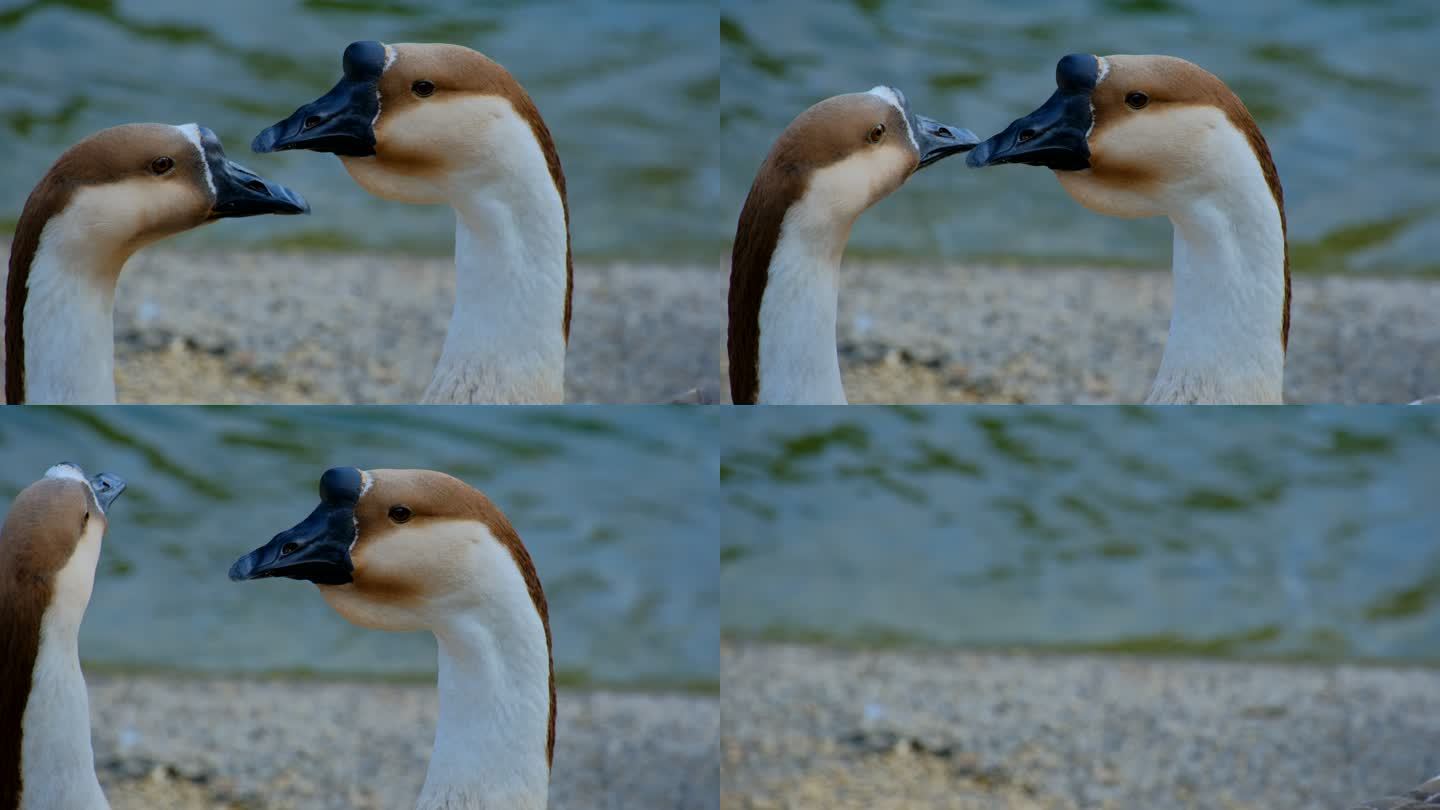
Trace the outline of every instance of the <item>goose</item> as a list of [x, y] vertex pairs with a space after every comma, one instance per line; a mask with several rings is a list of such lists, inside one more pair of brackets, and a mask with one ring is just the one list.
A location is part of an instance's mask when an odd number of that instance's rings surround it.
[[537, 810], [545, 807], [555, 738], [555, 690], [547, 603], [530, 555], [506, 517], [486, 496], [458, 479], [437, 471], [333, 468], [320, 477], [320, 503], [306, 519], [235, 562], [228, 575], [236, 581], [283, 577], [314, 582], [330, 607], [352, 623], [369, 628], [397, 631], [429, 630], [437, 638], [440, 712], [433, 753], [416, 810], [499, 808]]
[[846, 404], [836, 342], [839, 267], [853, 222], [869, 207], [898, 189], [912, 174], [950, 155], [966, 152], [979, 142], [973, 133], [913, 113], [904, 95], [894, 87], [878, 86], [866, 92], [841, 95], [822, 100], [800, 114], [778, 137], [756, 175], [740, 215], [733, 247], [729, 294], [728, 354], [732, 398], [736, 404]]
[[213, 131], [193, 123], [184, 125], [128, 124], [105, 129], [82, 140], [63, 153], [29, 195], [13, 236], [5, 301], [5, 383], [7, 403], [115, 404], [113, 313], [116, 283], [127, 260], [139, 249], [164, 238], [224, 218], [271, 214], [302, 214], [310, 210], [304, 200], [290, 189], [266, 180], [228, 159]]
[[1440, 810], [1440, 774], [1401, 796], [1394, 796], [1366, 802], [1355, 806], [1351, 810]]
[[1268, 145], [1245, 105], [1218, 77], [1187, 61], [1172, 56], [1068, 54], [1056, 68], [1056, 91], [1045, 104], [976, 148], [966, 160], [972, 168], [1015, 162], [1053, 169], [1062, 187], [1087, 209], [1117, 217], [1169, 216], [1174, 228], [1174, 302], [1167, 343], [1146, 403], [1281, 404], [1290, 317], [1290, 281], [1283, 191]]
[[427, 403], [562, 403], [565, 355], [569, 335], [573, 275], [565, 178], [550, 132], [528, 93], [504, 67], [468, 47], [444, 44], [393, 44], [362, 40], [349, 45], [343, 55], [343, 78], [327, 93], [256, 136], [251, 148], [258, 153], [297, 149], [336, 154], [353, 179], [369, 193], [385, 199], [422, 204], [448, 203], [455, 212], [456, 296], [441, 355], [422, 399]]
[[14, 500], [0, 530], [0, 614], [0, 803], [5, 810], [64, 808], [68, 810], [109, 810], [94, 768], [88, 697], [78, 652], [78, 632], [91, 596], [109, 507], [127, 486], [121, 478], [104, 472], [89, 479], [78, 465], [63, 463], [51, 467], [41, 480], [25, 488]]

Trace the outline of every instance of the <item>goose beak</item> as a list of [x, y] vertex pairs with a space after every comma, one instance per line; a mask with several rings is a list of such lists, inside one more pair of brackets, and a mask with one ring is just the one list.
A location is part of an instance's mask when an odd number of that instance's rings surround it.
[[1076, 171], [1090, 168], [1089, 134], [1094, 120], [1091, 99], [1098, 70], [1096, 57], [1086, 54], [1073, 54], [1062, 59], [1057, 69], [1057, 90], [1043, 105], [978, 146], [967, 158], [968, 165], [975, 168], [1011, 163], [1046, 167], [1058, 171]]
[[353, 42], [346, 50], [343, 61], [344, 73], [341, 80], [323, 96], [297, 109], [290, 116], [259, 133], [251, 144], [252, 151], [260, 153], [297, 149], [355, 157], [374, 156], [376, 140], [373, 125], [380, 110], [378, 83], [387, 57], [385, 47], [378, 41]]
[[215, 133], [207, 128], [199, 127], [202, 149], [214, 185], [215, 197], [209, 218], [211, 220], [271, 214], [291, 215], [308, 213], [311, 209], [299, 194], [285, 186], [266, 180], [250, 170], [228, 159]]
[[920, 160], [916, 170], [921, 169], [952, 155], [967, 152], [975, 148], [979, 142], [978, 137], [968, 129], [947, 125], [921, 115], [913, 115], [911, 122], [911, 130], [915, 134], [920, 154]]
[[108, 513], [111, 505], [125, 490], [127, 486], [126, 482], [116, 474], [102, 472], [88, 479], [93, 494], [102, 511]]
[[336, 468], [326, 472], [321, 480], [321, 502], [304, 521], [272, 538], [269, 542], [237, 560], [228, 571], [232, 582], [278, 577], [309, 581], [321, 585], [339, 585], [352, 582], [354, 568], [350, 552], [357, 538], [356, 509], [363, 486], [363, 474], [356, 468]]

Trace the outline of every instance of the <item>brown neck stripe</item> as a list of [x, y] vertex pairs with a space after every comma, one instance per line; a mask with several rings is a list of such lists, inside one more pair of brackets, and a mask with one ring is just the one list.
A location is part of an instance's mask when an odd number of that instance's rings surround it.
[[564, 339], [567, 344], [570, 332], [573, 290], [573, 255], [566, 181], [557, 150], [550, 132], [533, 101], [522, 88], [511, 99], [512, 104], [520, 115], [530, 126], [543, 152], [552, 179], [562, 202], [566, 236], [566, 286], [562, 327]]
[[727, 345], [732, 401], [736, 404], [756, 404], [759, 392], [760, 314], [769, 274], [769, 266], [778, 243], [785, 214], [793, 203], [802, 197], [807, 183], [808, 172], [793, 164], [782, 166], [774, 165], [777, 156], [773, 154], [762, 166], [742, 208], [732, 249], [732, 261], [728, 299], [728, 328]]
[[556, 692], [552, 638], [548, 614], [548, 604], [530, 554], [507, 519], [496, 509], [494, 514], [499, 515], [499, 520], [485, 520], [494, 536], [505, 546], [521, 573], [534, 607], [542, 622], [544, 628], [549, 664], [549, 707], [546, 750], [547, 756], [547, 767], [553, 766], [556, 716]]
[[21, 755], [24, 717], [39, 649], [43, 617], [53, 597], [55, 578], [74, 552], [80, 536], [81, 522], [89, 507], [88, 496], [73, 482], [46, 478], [26, 488], [15, 498], [0, 530], [0, 810], [16, 810], [23, 786]]
[[7, 404], [23, 404], [26, 400], [25, 338], [24, 317], [32, 265], [46, 224], [67, 206], [79, 186], [62, 171], [65, 161], [63, 157], [32, 191], [27, 200], [13, 236], [7, 276], [4, 323], [5, 333], [5, 391]]

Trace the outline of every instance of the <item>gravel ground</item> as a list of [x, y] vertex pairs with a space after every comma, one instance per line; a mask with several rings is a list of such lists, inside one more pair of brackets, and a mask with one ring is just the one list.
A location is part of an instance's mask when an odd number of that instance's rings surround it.
[[[432, 745], [437, 706], [434, 686], [156, 677], [91, 676], [89, 682], [97, 765], [106, 794], [115, 810], [281, 810], [373, 810], [412, 807], [421, 787]], [[552, 810], [712, 810], [719, 806], [718, 699], [711, 697], [561, 691], [550, 803]]]
[[725, 810], [948, 808], [1072, 809], [1201, 808], [1216, 810], [1353, 807], [1369, 797], [1404, 792], [1440, 770], [1440, 673], [1434, 670], [1272, 665], [1224, 662], [962, 652], [849, 652], [779, 645], [727, 644], [722, 647], [722, 806]]
[[[1161, 360], [1171, 307], [1172, 277], [1168, 271], [1021, 268], [989, 266], [942, 266], [849, 261], [842, 272], [839, 331], [844, 381], [850, 402], [1130, 403], [1143, 401]], [[1293, 280], [1292, 322], [1285, 390], [1287, 402], [1361, 403], [1405, 403], [1440, 392], [1440, 280], [1297, 275]]]
[[[438, 359], [453, 304], [453, 260], [355, 254], [190, 253], [156, 248], [136, 254], [122, 275], [116, 297], [117, 379], [120, 402], [329, 403], [405, 403], [418, 401]], [[711, 266], [693, 267], [627, 263], [593, 264], [577, 264], [567, 371], [567, 400], [573, 402], [665, 402], [692, 388], [718, 389], [718, 355], [724, 344], [726, 279]]]
[[[886, 264], [849, 267], [842, 297], [841, 341], [850, 368], [858, 372], [851, 401], [890, 401], [900, 391], [923, 391], [937, 401], [1016, 401], [1041, 403], [1142, 402], [1161, 360], [1171, 307], [1172, 276], [1167, 272], [1122, 270], [908, 267], [901, 285], [894, 284], [895, 268]], [[1323, 276], [1295, 278], [1285, 392], [1287, 402], [1409, 402], [1440, 390], [1440, 281]]]
[[[242, 402], [393, 403], [417, 401], [438, 357], [454, 296], [451, 260], [350, 254], [191, 253], [157, 248], [137, 254], [122, 277], [117, 296], [117, 375], [121, 402]], [[839, 335], [847, 392], [852, 402], [964, 402], [1109, 403], [1142, 401], [1160, 361], [1169, 322], [1171, 275], [1163, 271], [1056, 269], [851, 262], [843, 270]], [[696, 387], [729, 399], [724, 360], [728, 265], [582, 264], [578, 265], [566, 390], [570, 402], [659, 402]], [[1286, 390], [1289, 402], [1405, 403], [1440, 392], [1440, 280], [1296, 276]]]

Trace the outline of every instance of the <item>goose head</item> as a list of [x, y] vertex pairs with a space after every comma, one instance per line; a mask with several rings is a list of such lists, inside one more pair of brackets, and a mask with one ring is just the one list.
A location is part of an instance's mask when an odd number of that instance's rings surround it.
[[144, 245], [219, 219], [264, 214], [300, 214], [310, 209], [300, 196], [284, 186], [266, 180], [228, 158], [215, 132], [201, 125], [128, 124], [105, 129], [77, 143], [60, 157], [30, 195], [16, 229], [16, 243], [37, 242], [47, 222], [62, 214], [82, 237], [87, 251], [107, 252], [122, 260]]
[[[43, 478], [27, 487], [15, 499], [0, 530], [0, 567], [7, 581], [21, 586], [0, 591], [0, 604], [7, 603], [8, 612], [15, 614], [16, 606], [24, 603], [41, 612], [48, 607], [63, 613], [73, 627], [77, 627], [91, 596], [101, 542], [108, 525], [107, 510], [127, 487], [122, 478], [106, 472], [90, 477], [76, 464], [62, 463], [49, 468]], [[6, 625], [17, 628], [31, 623], [11, 615]], [[38, 628], [40, 613], [30, 617]], [[39, 587], [44, 593], [28, 592]]]
[[1244, 104], [1218, 77], [1184, 59], [1160, 55], [1114, 55], [1071, 54], [1061, 59], [1056, 68], [1056, 90], [1043, 105], [977, 147], [967, 159], [972, 167], [1016, 163], [1051, 168], [1066, 191], [1077, 201], [1095, 212], [1118, 217], [1168, 216], [1230, 180], [1229, 168], [1253, 152], [1277, 205], [1283, 209], [1283, 196], [1268, 146]]
[[500, 65], [470, 48], [447, 44], [387, 44], [361, 40], [345, 48], [342, 78], [329, 92], [257, 135], [251, 146], [257, 153], [297, 149], [337, 154], [356, 183], [378, 197], [412, 203], [441, 203], [453, 200], [457, 191], [504, 180], [532, 155], [541, 153], [563, 196], [563, 182], [551, 137], [532, 100], [513, 76]]
[[[758, 171], [738, 219], [731, 260], [728, 339], [732, 396], [737, 404], [760, 401], [761, 332], [778, 365], [791, 368], [770, 374], [784, 379], [805, 380], [776, 401], [809, 403], [843, 401], [832, 335], [835, 295], [824, 290], [824, 276], [805, 272], [787, 274], [809, 288], [799, 295], [767, 295], [773, 276], [785, 275], [787, 266], [838, 268], [852, 225], [867, 208], [900, 188], [914, 173], [947, 157], [971, 150], [979, 141], [972, 132], [915, 113], [899, 89], [879, 85], [869, 91], [830, 97], [806, 109], [780, 134]], [[811, 322], [816, 302], [820, 308], [819, 323]], [[762, 308], [771, 313], [769, 323], [762, 324]], [[807, 341], [811, 335], [824, 341], [824, 346]]]
[[757, 175], [751, 196], [779, 196], [787, 206], [813, 203], [829, 217], [848, 224], [875, 203], [897, 190], [916, 172], [951, 155], [967, 152], [979, 142], [971, 131], [942, 123], [914, 112], [902, 92], [892, 87], [878, 86], [866, 92], [846, 94], [822, 100], [801, 113], [780, 135]]
[[448, 474], [426, 470], [363, 470], [348, 467], [326, 470], [320, 481], [320, 503], [306, 519], [240, 559], [229, 570], [232, 581], [279, 577], [315, 582], [329, 605], [351, 623], [370, 628], [395, 631], [432, 630], [461, 614], [489, 610], [493, 603], [510, 597], [546, 617], [544, 597], [529, 556], [507, 519], [483, 494]]
[[0, 756], [0, 804], [6, 807], [53, 806], [106, 806], [94, 771], [86, 700], [78, 653], [78, 632], [91, 597], [108, 508], [125, 488], [124, 481], [110, 473], [87, 477], [78, 465], [63, 463], [51, 467], [42, 479], [25, 488], [12, 502], [0, 533], [0, 648]]

